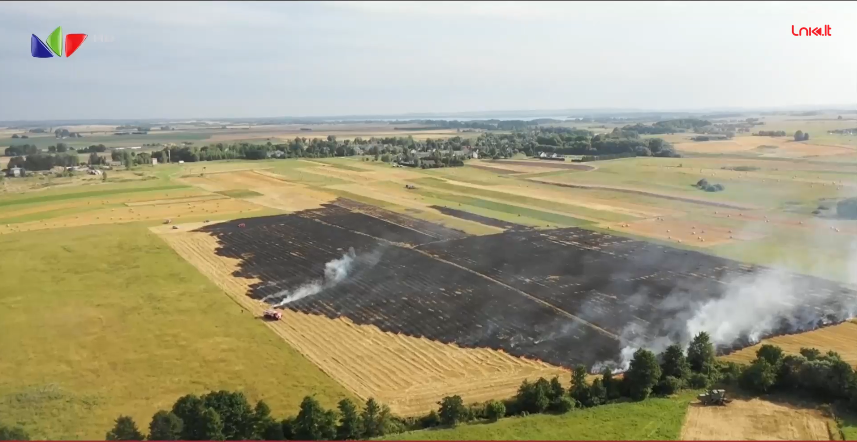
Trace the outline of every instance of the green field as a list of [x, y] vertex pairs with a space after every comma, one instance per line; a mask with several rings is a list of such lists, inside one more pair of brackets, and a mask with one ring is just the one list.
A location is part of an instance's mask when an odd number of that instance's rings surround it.
[[260, 196], [263, 194], [251, 190], [245, 189], [233, 189], [231, 190], [227, 190], [215, 192], [216, 193], [233, 198], [246, 198]]
[[252, 401], [264, 398], [277, 416], [293, 414], [304, 395], [314, 394], [329, 407], [348, 393], [235, 303], [155, 235], [136, 223], [50, 230], [0, 235], [0, 278], [7, 288], [0, 293], [0, 355], [0, 417], [5, 425], [22, 425], [34, 439], [102, 439], [118, 414], [129, 414], [144, 428], [155, 411], [169, 407], [181, 395], [219, 389], [243, 390]]
[[481, 423], [459, 426], [452, 429], [424, 430], [390, 436], [387, 440], [678, 440], [688, 404], [694, 397], [693, 393], [684, 393], [676, 398], [654, 398], [642, 402], [614, 404], [574, 411], [563, 415], [533, 415], [525, 417], [504, 418], [495, 423]]
[[606, 221], [616, 222], [632, 220], [636, 217], [617, 213], [591, 209], [586, 207], [560, 203], [546, 199], [527, 197], [503, 192], [463, 186], [448, 183], [435, 178], [414, 179], [415, 183], [438, 189], [465, 194], [479, 196], [507, 202], [536, 207], [543, 209], [560, 212]]

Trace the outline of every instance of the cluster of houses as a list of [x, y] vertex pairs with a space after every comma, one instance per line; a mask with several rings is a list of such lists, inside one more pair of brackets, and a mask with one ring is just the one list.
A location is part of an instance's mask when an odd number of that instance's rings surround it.
[[[83, 172], [89, 175], [94, 175], [99, 176], [103, 174], [102, 170], [96, 169], [86, 166], [71, 166], [73, 167], [57, 168], [53, 169], [61, 169], [64, 171], [79, 172]], [[26, 169], [19, 167], [12, 167], [7, 169], [6, 174], [7, 177], [25, 177], [27, 173]], [[60, 170], [54, 170], [50, 171], [41, 171], [36, 173], [47, 173], [54, 172]]]

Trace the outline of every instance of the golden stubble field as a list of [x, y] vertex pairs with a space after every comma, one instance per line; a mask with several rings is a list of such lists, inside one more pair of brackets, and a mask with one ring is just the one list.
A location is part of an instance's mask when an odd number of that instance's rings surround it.
[[829, 420], [820, 411], [756, 398], [751, 400], [735, 399], [726, 406], [704, 406], [696, 402], [690, 404], [681, 433], [681, 440], [832, 440], [828, 425]]

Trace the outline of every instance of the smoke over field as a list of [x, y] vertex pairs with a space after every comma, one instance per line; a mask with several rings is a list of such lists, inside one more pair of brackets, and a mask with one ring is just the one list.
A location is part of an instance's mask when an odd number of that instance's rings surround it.
[[822, 279], [748, 265], [705, 254], [575, 228], [507, 231], [496, 235], [463, 237], [459, 232], [424, 228], [418, 223], [389, 223], [378, 210], [372, 216], [336, 205], [294, 214], [242, 220], [248, 227], [239, 230], [233, 223], [208, 226], [200, 229], [216, 236], [221, 244], [218, 254], [241, 260], [236, 276], [259, 279], [247, 295], [286, 309], [333, 318], [345, 317], [357, 324], [374, 325], [385, 331], [470, 347], [487, 347], [565, 367], [582, 364], [595, 368], [608, 364], [621, 369], [636, 348], [645, 347], [658, 352], [672, 343], [686, 343], [697, 332], [708, 331], [721, 351], [744, 347], [770, 335], [809, 330], [846, 319], [857, 309], [855, 293], [839, 284]]

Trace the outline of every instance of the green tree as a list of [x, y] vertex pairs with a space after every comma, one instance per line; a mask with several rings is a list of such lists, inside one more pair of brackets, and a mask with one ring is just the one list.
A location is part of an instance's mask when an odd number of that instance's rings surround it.
[[794, 140], [797, 141], [802, 141], [804, 140], [804, 136], [802, 131], [801, 130], [797, 130], [794, 134]]
[[545, 411], [550, 405], [550, 385], [548, 381], [541, 377], [537, 382], [531, 384], [528, 380], [524, 380], [518, 390], [516, 397], [516, 408], [520, 411], [530, 413], [540, 413]]
[[602, 378], [596, 378], [590, 387], [590, 398], [594, 406], [595, 405], [600, 405], [606, 403], [608, 400], [608, 394]]
[[560, 380], [559, 380], [558, 376], [554, 376], [550, 382], [550, 393], [549, 398], [552, 402], [557, 401], [564, 396], [565, 396], [566, 392], [562, 385]]
[[621, 395], [621, 381], [614, 378], [613, 374], [610, 368], [606, 367], [602, 371], [602, 376], [601, 380], [606, 392], [606, 396], [607, 400], [613, 400], [618, 399]]
[[569, 395], [584, 407], [590, 407], [594, 405], [591, 396], [590, 387], [586, 380], [587, 373], [586, 368], [582, 365], [577, 365], [574, 369], [572, 374], [571, 387], [569, 391]]
[[300, 406], [300, 410], [294, 422], [294, 432], [297, 439], [302, 440], [330, 440], [335, 438], [336, 434], [336, 424], [335, 419], [331, 423], [329, 414], [314, 397], [308, 396], [303, 399]]
[[200, 440], [207, 441], [217, 441], [224, 440], [223, 429], [223, 424], [218, 412], [211, 408], [204, 408], [200, 415]]
[[243, 393], [221, 390], [205, 394], [202, 398], [204, 406], [215, 410], [220, 418], [223, 426], [223, 437], [227, 440], [247, 440], [253, 437], [254, 431], [254, 412]]
[[281, 421], [281, 431], [283, 435], [283, 440], [292, 440], [296, 439], [295, 430], [295, 425], [296, 417], [289, 417]]
[[671, 345], [663, 352], [661, 365], [662, 377], [671, 376], [678, 379], [687, 379], [690, 375], [690, 365], [686, 358], [682, 349], [679, 345]]
[[687, 352], [687, 359], [690, 365], [691, 370], [698, 373], [703, 373], [707, 375], [712, 367], [715, 359], [715, 350], [709, 335], [705, 332], [701, 332], [695, 336], [689, 345]]
[[172, 413], [180, 418], [183, 424], [180, 439], [185, 440], [204, 440], [204, 432], [202, 415], [205, 409], [202, 399], [195, 395], [189, 394], [178, 399], [173, 406]]
[[654, 389], [655, 392], [660, 395], [671, 395], [676, 393], [682, 388], [683, 384], [682, 380], [673, 376], [665, 376], [660, 379]]
[[819, 358], [822, 354], [818, 349], [812, 348], [801, 348], [799, 352], [802, 356], [811, 361]]
[[769, 363], [764, 358], [757, 359], [748, 367], [744, 371], [741, 378], [741, 386], [746, 389], [758, 393], [766, 393], [776, 382], [777, 376], [777, 372], [775, 367]]
[[121, 416], [116, 419], [114, 427], [105, 436], [107, 441], [141, 441], [145, 439], [145, 437], [138, 429], [136, 424], [130, 416]]
[[390, 413], [389, 409], [386, 405], [382, 406], [377, 403], [373, 398], [369, 398], [365, 404], [364, 409], [361, 414], [361, 421], [364, 431], [364, 437], [369, 438], [378, 437], [385, 434], [390, 424]]
[[443, 425], [454, 427], [460, 422], [466, 420], [467, 410], [461, 397], [457, 395], [444, 397], [438, 404], [440, 407], [438, 411], [440, 422]]
[[800, 387], [800, 375], [803, 365], [809, 360], [803, 356], [793, 355], [788, 355], [783, 358], [782, 361], [777, 370], [776, 383], [778, 387], [785, 389], [794, 389]]
[[11, 427], [0, 425], [0, 441], [29, 441], [30, 439], [29, 434], [20, 427]]
[[180, 418], [173, 413], [163, 410], [161, 410], [154, 414], [149, 425], [149, 440], [158, 441], [172, 441], [181, 439], [183, 423]]
[[356, 406], [350, 399], [343, 399], [338, 404], [338, 409], [341, 417], [339, 425], [337, 428], [337, 438], [341, 440], [350, 440], [359, 439], [363, 433], [360, 416]]
[[432, 410], [420, 420], [420, 424], [422, 428], [428, 428], [435, 427], [440, 425], [440, 419], [438, 414], [436, 410]]
[[644, 349], [640, 349], [635, 352], [628, 371], [624, 374], [629, 384], [629, 390], [632, 398], [639, 400], [646, 399], [652, 391], [652, 389], [657, 383], [661, 376], [661, 370], [656, 357], [652, 352]]
[[784, 354], [783, 350], [779, 347], [774, 345], [768, 344], [764, 344], [757, 350], [756, 355], [758, 359], [763, 359], [771, 365], [775, 367], [779, 365], [783, 358]]
[[[271, 416], [270, 408], [263, 400], [259, 400], [254, 408], [253, 415], [253, 437], [251, 438], [266, 440], [282, 440], [282, 429], [278, 422]], [[279, 439], [275, 438], [276, 435], [279, 435]]]
[[485, 409], [486, 416], [489, 421], [494, 422], [505, 416], [506, 410], [505, 406], [502, 401], [492, 400], [486, 404]]

